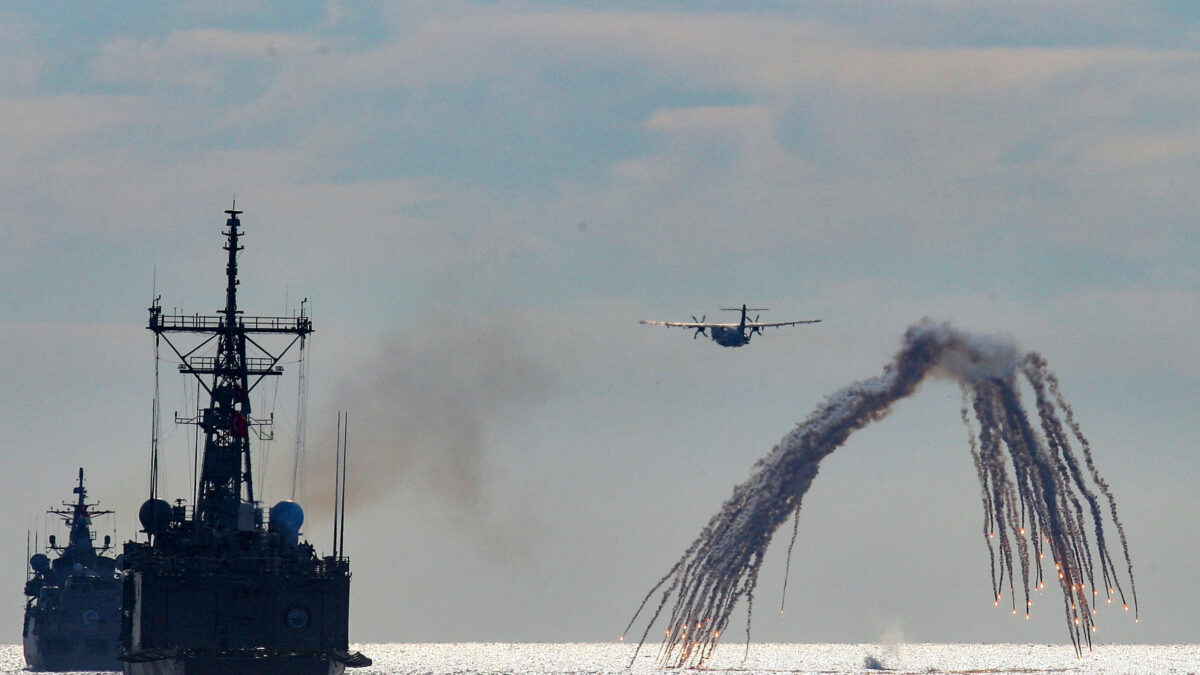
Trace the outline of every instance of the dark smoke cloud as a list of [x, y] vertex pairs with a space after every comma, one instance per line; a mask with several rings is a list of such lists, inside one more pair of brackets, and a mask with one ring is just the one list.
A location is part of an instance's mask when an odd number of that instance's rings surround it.
[[[912, 394], [930, 373], [955, 379], [965, 392], [963, 412], [985, 512], [984, 533], [992, 558], [992, 582], [997, 604], [1007, 591], [1016, 614], [1017, 588], [1023, 589], [1026, 610], [1031, 589], [1042, 586], [1042, 564], [1052, 564], [1062, 592], [1069, 633], [1077, 651], [1091, 644], [1094, 606], [1102, 592], [1109, 601], [1115, 595], [1123, 600], [1126, 595], [1107, 545], [1104, 526], [1104, 505], [1119, 535], [1125, 557], [1125, 571], [1136, 613], [1136, 596], [1126, 541], [1109, 487], [1096, 471], [1090, 448], [1040, 355], [1020, 353], [1009, 340], [970, 334], [926, 319], [907, 330], [901, 350], [880, 376], [857, 382], [830, 396], [756, 465], [750, 478], [738, 487], [677, 563], [646, 595], [626, 630], [632, 627], [657, 591], [662, 593], [641, 637], [639, 649], [664, 611], [668, 624], [658, 657], [661, 666], [700, 667], [711, 655], [738, 600], [747, 600], [747, 649], [757, 575], [774, 532], [799, 509], [823, 459], [844, 443], [852, 432], [887, 416], [893, 403]], [[1017, 386], [1020, 377], [1035, 391], [1040, 429], [1034, 427], [1021, 404]], [[1072, 438], [1083, 447], [1086, 475], [1072, 449]], [[978, 433], [971, 426], [970, 411], [974, 412]], [[1095, 582], [1098, 570], [1103, 590]]]
[[[547, 397], [552, 381], [550, 369], [527, 351], [510, 322], [469, 320], [458, 317], [439, 317], [415, 323], [416, 330], [395, 332], [361, 356], [358, 366], [347, 373], [339, 373], [333, 401], [349, 414], [349, 465], [347, 511], [369, 506], [397, 489], [417, 490], [450, 508], [450, 514], [464, 520], [486, 507], [485, 443], [489, 428], [502, 417], [523, 415]], [[306, 489], [313, 513], [328, 513], [332, 506], [336, 413], [327, 410], [319, 420], [310, 419], [312, 430], [308, 435]]]

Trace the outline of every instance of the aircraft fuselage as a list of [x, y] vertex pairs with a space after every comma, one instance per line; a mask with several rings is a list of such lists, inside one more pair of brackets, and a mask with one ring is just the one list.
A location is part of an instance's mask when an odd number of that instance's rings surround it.
[[750, 336], [744, 333], [744, 328], [722, 327], [712, 327], [709, 329], [712, 340], [722, 346], [729, 347], [739, 347], [750, 343]]

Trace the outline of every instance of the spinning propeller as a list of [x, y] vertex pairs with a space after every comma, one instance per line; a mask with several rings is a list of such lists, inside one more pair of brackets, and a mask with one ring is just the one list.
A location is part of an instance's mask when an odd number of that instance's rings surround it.
[[[751, 326], [749, 335], [762, 334], [761, 326]], [[760, 314], [756, 314], [753, 320], [753, 323], [758, 323]]]

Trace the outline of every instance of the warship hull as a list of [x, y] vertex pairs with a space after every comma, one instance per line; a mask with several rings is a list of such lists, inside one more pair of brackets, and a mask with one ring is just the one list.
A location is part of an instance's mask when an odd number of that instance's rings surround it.
[[80, 635], [60, 634], [52, 637], [46, 637], [34, 635], [26, 636], [24, 640], [24, 653], [29, 670], [58, 672], [69, 671], [120, 671], [123, 663], [117, 658], [120, 650], [118, 641], [112, 638], [106, 639]]
[[292, 560], [289, 566], [281, 560], [213, 560], [168, 557], [143, 559], [131, 554], [132, 568], [125, 578], [125, 605], [130, 611], [129, 632], [133, 648], [121, 656], [125, 673], [152, 675], [335, 675], [364, 657], [339, 650], [347, 641], [349, 569], [346, 560]]
[[157, 650], [125, 655], [124, 674], [129, 675], [343, 675], [346, 665], [346, 656], [281, 650], [248, 649], [244, 650]]

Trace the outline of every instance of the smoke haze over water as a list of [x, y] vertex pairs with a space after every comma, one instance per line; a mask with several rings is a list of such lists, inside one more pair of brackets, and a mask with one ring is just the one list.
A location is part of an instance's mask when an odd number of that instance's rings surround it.
[[[972, 334], [926, 319], [907, 329], [901, 349], [879, 376], [856, 382], [830, 396], [756, 465], [750, 478], [741, 483], [672, 569], [646, 595], [626, 631], [649, 605], [653, 610], [639, 643], [643, 644], [656, 621], [667, 611], [667, 627], [658, 659], [662, 666], [699, 667], [711, 656], [738, 600], [747, 600], [747, 640], [759, 568], [775, 531], [800, 509], [802, 499], [818, 473], [820, 461], [842, 445], [852, 432], [887, 416], [893, 403], [914, 393], [925, 378], [932, 374], [955, 379], [964, 392], [963, 412], [985, 512], [984, 536], [992, 557], [992, 583], [997, 606], [1007, 594], [1014, 614], [1030, 607], [1030, 591], [1044, 587], [1043, 564], [1060, 587], [1068, 630], [1077, 651], [1090, 646], [1096, 603], [1116, 600], [1137, 612], [1132, 568], [1125, 537], [1108, 484], [1098, 475], [1089, 446], [1040, 354], [1020, 352], [1011, 340]], [[1021, 406], [1019, 385], [1022, 378], [1036, 396], [1037, 428]], [[1116, 530], [1124, 559], [1118, 568], [1110, 554], [1106, 517]], [[1072, 440], [1083, 452], [1082, 464], [1072, 446]], [[650, 599], [662, 591], [656, 606]], [[978, 428], [971, 427], [972, 411]]]
[[[338, 383], [335, 403], [350, 414], [348, 439], [349, 463], [347, 510], [361, 509], [400, 489], [421, 491], [434, 501], [442, 503], [456, 519], [468, 520], [487, 504], [485, 444], [489, 426], [503, 415], [522, 415], [547, 397], [552, 379], [549, 368], [525, 352], [511, 324], [494, 321], [471, 321], [457, 317], [452, 330], [429, 330], [431, 326], [446, 325], [438, 320], [419, 323], [422, 330], [392, 333]], [[307, 490], [315, 513], [330, 509], [334, 472], [335, 419], [313, 420], [313, 432], [309, 434]]]

